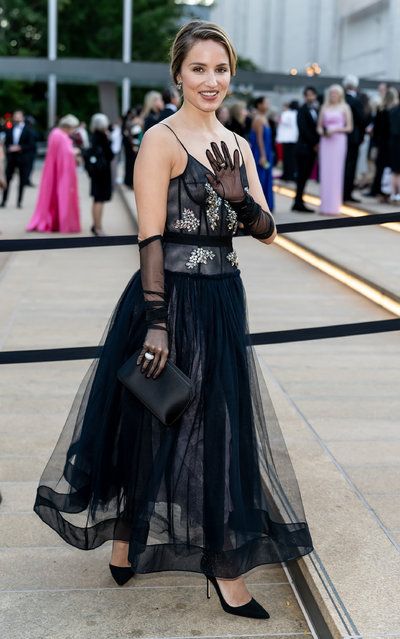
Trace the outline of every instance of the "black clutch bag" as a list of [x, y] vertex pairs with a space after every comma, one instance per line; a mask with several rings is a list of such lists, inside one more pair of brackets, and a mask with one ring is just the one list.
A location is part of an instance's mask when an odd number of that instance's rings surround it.
[[137, 351], [133, 356], [126, 361], [118, 371], [117, 376], [122, 383], [136, 398], [140, 400], [153, 415], [166, 426], [171, 426], [184, 414], [194, 397], [194, 386], [190, 379], [172, 362], [168, 359], [162, 373], [155, 379], [151, 377], [147, 378], [145, 374], [141, 372], [142, 365], [137, 365], [137, 360], [141, 351]]

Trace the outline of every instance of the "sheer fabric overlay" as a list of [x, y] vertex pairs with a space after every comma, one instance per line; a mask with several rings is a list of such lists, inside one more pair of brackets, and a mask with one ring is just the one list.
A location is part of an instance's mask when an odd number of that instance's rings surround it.
[[142, 346], [146, 333], [146, 309], [140, 271], [134, 275], [121, 297], [107, 327], [100, 359], [93, 363], [81, 385], [60, 438], [40, 480], [35, 507], [37, 514], [69, 543], [81, 549], [92, 549], [111, 539], [128, 540], [131, 565], [136, 573], [176, 570], [201, 572], [225, 578], [235, 577], [260, 564], [286, 561], [311, 552], [312, 544], [296, 480], [277, 418], [248, 336], [245, 297], [237, 262], [226, 257], [232, 252], [232, 209], [222, 202], [210, 212], [210, 195], [205, 186], [207, 168], [190, 155], [184, 174], [170, 183], [165, 238], [174, 235], [173, 241], [164, 241], [165, 289], [168, 311], [167, 327], [171, 360], [195, 382], [196, 398], [178, 424], [170, 429], [157, 421], [117, 380], [117, 368]]

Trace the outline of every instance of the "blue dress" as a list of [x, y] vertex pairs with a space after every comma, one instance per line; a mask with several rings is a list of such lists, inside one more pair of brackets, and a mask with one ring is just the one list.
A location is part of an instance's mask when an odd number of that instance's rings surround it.
[[261, 185], [269, 207], [272, 212], [274, 209], [274, 199], [272, 187], [273, 185], [273, 178], [272, 174], [273, 164], [272, 133], [270, 127], [264, 125], [263, 130], [263, 139], [267, 160], [269, 164], [269, 168], [264, 168], [259, 165], [260, 152], [257, 141], [257, 133], [253, 130], [251, 131], [250, 140], [250, 145], [257, 167], [258, 174]]
[[[286, 561], [311, 552], [312, 544], [294, 472], [257, 359], [248, 337], [245, 297], [232, 238], [237, 230], [236, 212], [212, 190], [205, 174], [211, 170], [188, 153], [185, 171], [169, 183], [164, 241], [164, 269], [168, 308], [169, 357], [195, 383], [196, 397], [177, 425], [165, 427], [117, 381], [117, 369], [143, 345], [146, 331], [144, 302], [140, 271], [135, 273], [121, 296], [104, 335], [102, 354], [92, 365], [79, 390], [62, 433], [39, 484], [34, 511], [67, 542], [81, 549], [92, 549], [111, 539], [129, 541], [129, 557], [134, 573], [180, 570], [199, 572], [232, 579], [258, 565]], [[248, 185], [244, 163], [241, 167], [243, 185]]]

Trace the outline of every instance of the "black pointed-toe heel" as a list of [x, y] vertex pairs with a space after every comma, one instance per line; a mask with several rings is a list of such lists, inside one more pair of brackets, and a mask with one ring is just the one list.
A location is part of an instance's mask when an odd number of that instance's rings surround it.
[[210, 588], [210, 583], [212, 583], [217, 593], [222, 607], [225, 612], [233, 615], [250, 618], [265, 619], [271, 618], [269, 614], [253, 597], [249, 603], [239, 606], [230, 606], [224, 599], [216, 579], [216, 577], [206, 576], [207, 582], [207, 597], [209, 600], [211, 595]]
[[134, 573], [130, 567], [120, 567], [109, 564], [110, 571], [112, 576], [118, 585], [121, 586], [128, 582], [134, 575]]

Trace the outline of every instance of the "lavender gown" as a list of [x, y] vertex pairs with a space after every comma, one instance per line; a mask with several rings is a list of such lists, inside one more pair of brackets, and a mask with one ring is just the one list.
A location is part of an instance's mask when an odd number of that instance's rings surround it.
[[[347, 149], [347, 135], [344, 133], [336, 133], [329, 137], [325, 136], [321, 137], [319, 149], [320, 185], [320, 195], [321, 199], [320, 212], [326, 214], [338, 214], [342, 201], [345, 162]], [[341, 128], [345, 126], [345, 114], [341, 111], [329, 109], [325, 111], [322, 125], [328, 129], [337, 127]]]

